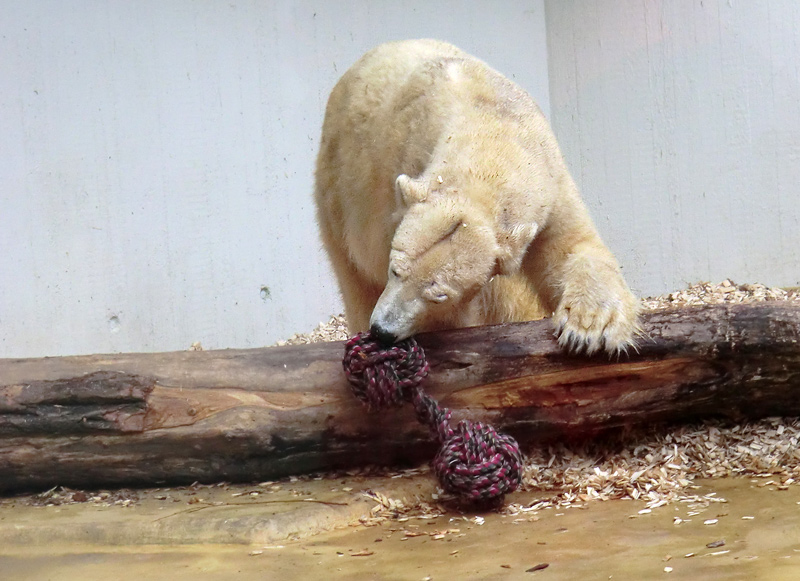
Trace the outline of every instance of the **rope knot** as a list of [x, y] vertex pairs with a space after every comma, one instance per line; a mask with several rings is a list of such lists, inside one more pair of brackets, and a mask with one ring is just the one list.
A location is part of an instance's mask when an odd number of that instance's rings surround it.
[[422, 350], [413, 338], [405, 340], [389, 347], [384, 347], [367, 333], [359, 333], [346, 343], [343, 364], [344, 370], [355, 396], [367, 405], [372, 412], [391, 406], [400, 406], [411, 398], [411, 390], [422, 382], [428, 373], [429, 367]]
[[516, 490], [521, 483], [522, 459], [518, 444], [511, 436], [499, 433], [493, 427], [477, 422], [464, 420], [459, 422], [451, 437], [444, 441], [433, 462], [434, 471], [445, 490], [454, 494], [477, 501], [502, 497], [508, 492]]
[[383, 346], [368, 333], [360, 333], [346, 342], [343, 368], [354, 394], [372, 410], [378, 410], [408, 402], [413, 404], [418, 420], [429, 428], [442, 445], [433, 462], [434, 471], [446, 491], [474, 501], [488, 500], [502, 497], [505, 493], [514, 491], [521, 484], [522, 458], [517, 442], [510, 436], [499, 433], [492, 427], [478, 422], [460, 421], [454, 429], [450, 426], [451, 412], [425, 393], [420, 386], [430, 370], [422, 349], [412, 337], [392, 346]]

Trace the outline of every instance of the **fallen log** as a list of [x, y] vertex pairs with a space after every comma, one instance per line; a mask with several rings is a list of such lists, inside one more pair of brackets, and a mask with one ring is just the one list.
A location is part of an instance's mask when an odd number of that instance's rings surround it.
[[[342, 342], [245, 350], [103, 355], [29, 359], [0, 359], [0, 490], [40, 489], [58, 485], [77, 487], [164, 485], [202, 481], [256, 481], [315, 471], [369, 464], [396, 464], [430, 459], [436, 449], [430, 437], [415, 420], [410, 407], [369, 414], [350, 392], [342, 371]], [[614, 360], [569, 356], [559, 351], [548, 320], [425, 334], [418, 337], [432, 366], [424, 389], [460, 416], [489, 422], [525, 443], [536, 439], [581, 436], [614, 427], [718, 417], [737, 419], [800, 415], [800, 307], [776, 302], [751, 305], [712, 306], [646, 313], [643, 317], [644, 337], [637, 352]]]

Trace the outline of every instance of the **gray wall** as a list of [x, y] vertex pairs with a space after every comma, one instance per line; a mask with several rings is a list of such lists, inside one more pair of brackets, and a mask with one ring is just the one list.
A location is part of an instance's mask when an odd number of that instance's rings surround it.
[[677, 289], [697, 280], [718, 281], [730, 276], [736, 281], [788, 286], [800, 285], [800, 4], [794, 0], [749, 1], [551, 0], [546, 1], [552, 121], [569, 165], [607, 242], [619, 256], [633, 288], [644, 295]]
[[260, 346], [312, 327], [340, 308], [336, 287], [320, 247], [311, 204], [312, 170], [325, 100], [336, 79], [365, 50], [385, 40], [425, 36], [446, 39], [483, 58], [529, 90], [551, 116], [568, 162], [605, 239], [619, 256], [634, 289], [644, 295], [673, 290], [693, 281], [724, 279], [780, 285], [800, 285], [800, 4], [790, 0], [754, 2], [625, 0], [439, 1], [271, 1], [230, 2], [89, 0], [0, 2], [0, 357], [182, 349], [199, 340], [207, 348]]
[[120, 351], [183, 350], [196, 340], [208, 348], [261, 346], [310, 328], [340, 309], [338, 293], [318, 241], [311, 197], [313, 164], [326, 96], [339, 76], [365, 50], [385, 40], [437, 36], [485, 59], [529, 90], [549, 110], [544, 0], [459, 2], [413, 1], [219, 1], [33, 0], [0, 4], [0, 356], [13, 357]]

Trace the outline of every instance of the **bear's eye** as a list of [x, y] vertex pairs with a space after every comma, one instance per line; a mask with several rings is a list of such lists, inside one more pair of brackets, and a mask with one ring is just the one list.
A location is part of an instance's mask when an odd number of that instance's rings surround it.
[[430, 301], [436, 303], [442, 303], [448, 300], [449, 298], [448, 294], [441, 289], [442, 288], [433, 281], [424, 293], [425, 298]]
[[399, 274], [397, 270], [394, 268], [392, 268], [391, 271], [390, 270], [392, 276], [396, 278], [399, 278]]

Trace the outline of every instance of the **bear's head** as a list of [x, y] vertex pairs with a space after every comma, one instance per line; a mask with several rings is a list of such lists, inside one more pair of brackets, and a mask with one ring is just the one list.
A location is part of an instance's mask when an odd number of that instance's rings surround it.
[[432, 194], [424, 181], [401, 175], [396, 180], [397, 207], [403, 216], [396, 229], [390, 254], [387, 284], [374, 309], [370, 321], [370, 329], [384, 344], [399, 341], [419, 332], [463, 325], [464, 315], [469, 309], [469, 303], [494, 275], [519, 267], [519, 260], [509, 261], [505, 251], [498, 242], [498, 232], [491, 216], [467, 198], [454, 192]]

